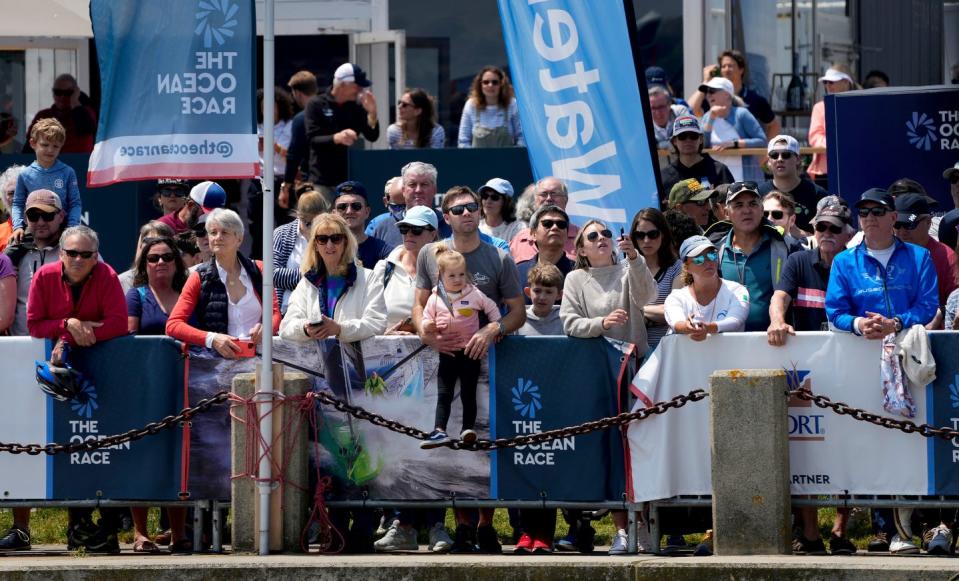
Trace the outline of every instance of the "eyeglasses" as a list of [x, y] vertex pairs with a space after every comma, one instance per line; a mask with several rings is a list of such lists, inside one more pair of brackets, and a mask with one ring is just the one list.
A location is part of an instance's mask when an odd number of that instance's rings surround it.
[[916, 229], [925, 219], [924, 217], [918, 219], [914, 222], [898, 222], [898, 221], [894, 224], [894, 228], [898, 229], [911, 231]]
[[351, 202], [349, 203], [340, 203], [335, 205], [335, 210], [339, 212], [344, 212], [351, 208], [354, 212], [358, 212], [362, 210], [364, 206], [361, 202]]
[[471, 202], [469, 203], [456, 205], [449, 208], [449, 212], [454, 215], [458, 216], [464, 214], [464, 212], [468, 211], [473, 214], [479, 210], [479, 204], [475, 202]]
[[542, 227], [548, 230], [553, 228], [554, 226], [561, 230], [565, 230], [568, 229], [568, 222], [564, 220], [550, 219], [542, 219], [538, 222]]
[[733, 195], [739, 193], [743, 191], [751, 191], [758, 194], [758, 184], [754, 181], [743, 181], [739, 182], [735, 182], [731, 184], [728, 189], [728, 195]]
[[772, 210], [770, 211], [764, 211], [764, 214], [767, 219], [778, 220], [782, 220], [784, 216], [784, 212], [781, 210]]
[[85, 260], [89, 259], [95, 255], [96, 255], [96, 251], [80, 251], [72, 249], [62, 249], [62, 252], [67, 256], [71, 258], [81, 258]]
[[410, 233], [415, 236], [421, 235], [425, 230], [430, 232], [434, 231], [434, 228], [430, 226], [415, 226], [407, 224], [401, 224], [397, 226], [397, 227], [401, 235], [405, 236]]
[[74, 89], [53, 89], [54, 96], [61, 97], [69, 97], [74, 93]]
[[716, 262], [718, 259], [718, 253], [714, 250], [713, 250], [697, 256], [690, 259], [693, 264], [698, 265], [703, 265], [707, 260], [711, 262]]
[[400, 108], [412, 107], [415, 106], [411, 103], [401, 100], [400, 99], [397, 103], [397, 107]]
[[768, 157], [773, 160], [778, 160], [780, 159], [785, 160], [789, 160], [796, 156], [792, 151], [774, 151], [769, 153], [768, 152]]
[[676, 140], [683, 141], [691, 141], [698, 140], [701, 136], [701, 135], [691, 131], [686, 131], [688, 132], [681, 133], [674, 136]]
[[42, 220], [46, 222], [52, 222], [56, 217], [58, 213], [56, 212], [47, 212], [34, 208], [26, 211], [25, 215], [28, 221], [35, 222]]
[[543, 199], [554, 198], [565, 198], [569, 196], [561, 191], [555, 191], [547, 190], [545, 191], [538, 191], [535, 193], [535, 197]]
[[613, 235], [612, 231], [608, 229], [604, 229], [600, 231], [593, 231], [586, 235], [586, 239], [591, 242], [594, 242], [598, 240], [600, 236], [608, 239], [612, 239]]
[[481, 199], [485, 201], [487, 199], [493, 202], [498, 202], [504, 197], [502, 194], [495, 192], [490, 193], [490, 192], [485, 191], [480, 194]]
[[842, 233], [844, 229], [841, 227], [830, 224], [820, 222], [815, 225], [815, 230], [821, 233], [827, 231], [837, 235]]
[[858, 208], [858, 214], [860, 218], [867, 218], [870, 214], [877, 217], [882, 217], [886, 215], [890, 210], [888, 208], [881, 206], [876, 206], [868, 208]]
[[643, 240], [648, 238], [650, 240], [656, 240], [661, 236], [661, 232], [659, 230], [643, 231], [637, 230], [633, 232], [633, 236], [638, 240]]
[[491, 86], [497, 86], [500, 84], [500, 80], [496, 79], [486, 79], [488, 80], [483, 80], [481, 81], [482, 85]]
[[161, 197], [173, 197], [184, 198], [188, 196], [188, 192], [182, 190], [176, 189], [163, 189], [158, 192]]
[[175, 259], [175, 255], [172, 253], [164, 253], [160, 254], [148, 254], [146, 258], [147, 262], [154, 264], [158, 263], [161, 261], [168, 263], [172, 263]]
[[345, 241], [346, 237], [344, 234], [334, 234], [330, 235], [318, 234], [314, 236], [314, 240], [321, 245], [327, 245], [330, 241], [335, 245], [339, 245]]

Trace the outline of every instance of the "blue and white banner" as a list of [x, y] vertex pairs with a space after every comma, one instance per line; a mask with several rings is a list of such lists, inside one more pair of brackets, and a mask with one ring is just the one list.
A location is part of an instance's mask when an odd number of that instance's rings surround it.
[[615, 228], [628, 228], [635, 213], [644, 207], [659, 207], [653, 157], [650, 148], [628, 32], [623, 3], [619, 1], [586, 2], [574, 0], [498, 0], [513, 82], [534, 177], [554, 176], [566, 181], [570, 194], [566, 211], [580, 224], [591, 218], [600, 219]]
[[120, 0], [92, 0], [90, 8], [101, 78], [101, 106], [97, 140], [90, 159], [88, 186], [93, 187], [124, 181], [171, 177], [206, 179], [255, 177], [259, 172], [255, 119], [254, 76], [255, 61], [254, 2], [239, 0], [168, 0], [161, 2], [132, 2]]

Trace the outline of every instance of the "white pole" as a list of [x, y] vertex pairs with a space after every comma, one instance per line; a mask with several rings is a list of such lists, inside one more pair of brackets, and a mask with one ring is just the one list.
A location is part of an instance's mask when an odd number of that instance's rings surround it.
[[[263, 153], [262, 202], [263, 206], [262, 241], [263, 266], [262, 303], [262, 364], [260, 368], [259, 394], [260, 430], [264, 442], [272, 446], [273, 435], [271, 410], [273, 405], [272, 340], [273, 333], [272, 308], [274, 291], [273, 278], [272, 232], [274, 221], [274, 125], [274, 0], [265, 0], [263, 86], [263, 129], [264, 137]], [[271, 464], [265, 450], [260, 449], [258, 490], [260, 507], [259, 516], [259, 555], [269, 555], [270, 494], [272, 489], [272, 475]]]

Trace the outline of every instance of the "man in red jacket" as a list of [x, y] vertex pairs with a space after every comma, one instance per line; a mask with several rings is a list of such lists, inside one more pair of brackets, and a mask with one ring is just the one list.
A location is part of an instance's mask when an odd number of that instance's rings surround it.
[[[27, 326], [31, 336], [56, 341], [53, 362], [62, 358], [63, 343], [78, 347], [88, 347], [96, 343], [127, 334], [127, 313], [124, 295], [117, 275], [109, 265], [98, 260], [98, 237], [95, 231], [85, 226], [75, 226], [64, 230], [60, 240], [60, 261], [48, 264], [38, 269], [31, 284], [27, 305]], [[92, 553], [119, 553], [117, 535], [120, 514], [118, 510], [101, 508], [99, 526], [93, 524], [91, 508], [70, 508], [69, 513], [68, 546], [71, 550], [81, 547]], [[29, 548], [29, 535], [23, 548]]]

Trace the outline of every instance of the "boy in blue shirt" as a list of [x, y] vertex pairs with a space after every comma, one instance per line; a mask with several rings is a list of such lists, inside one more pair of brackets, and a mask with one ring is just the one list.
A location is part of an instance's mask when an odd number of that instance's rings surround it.
[[36, 153], [38, 160], [21, 172], [17, 180], [11, 215], [13, 230], [10, 242], [19, 242], [26, 227], [24, 212], [26, 200], [30, 192], [43, 189], [49, 190], [57, 194], [61, 200], [66, 219], [67, 227], [79, 225], [81, 220], [82, 207], [76, 174], [73, 169], [57, 159], [66, 138], [66, 131], [60, 122], [52, 118], [38, 120], [33, 126], [30, 135], [30, 144]]

